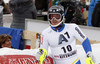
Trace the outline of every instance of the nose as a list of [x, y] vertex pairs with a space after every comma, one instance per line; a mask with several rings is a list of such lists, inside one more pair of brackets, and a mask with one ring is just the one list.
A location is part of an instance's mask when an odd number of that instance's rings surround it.
[[57, 19], [55, 18], [54, 16], [53, 21]]
[[9, 41], [10, 43], [11, 45], [11, 41]]

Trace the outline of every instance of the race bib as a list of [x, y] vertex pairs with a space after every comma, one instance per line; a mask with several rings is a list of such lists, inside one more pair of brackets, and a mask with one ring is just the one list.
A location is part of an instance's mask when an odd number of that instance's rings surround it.
[[57, 59], [63, 59], [61, 58], [65, 59], [73, 56], [77, 54], [76, 46], [75, 43], [71, 43], [63, 46], [55, 47], [51, 47], [51, 50], [54, 58]]

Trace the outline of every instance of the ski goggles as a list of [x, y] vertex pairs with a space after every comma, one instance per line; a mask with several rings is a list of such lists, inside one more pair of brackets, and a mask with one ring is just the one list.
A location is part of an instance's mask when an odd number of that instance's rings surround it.
[[60, 20], [61, 18], [61, 14], [59, 13], [50, 13], [52, 14], [48, 14], [48, 20], [51, 21], [55, 18], [56, 20]]

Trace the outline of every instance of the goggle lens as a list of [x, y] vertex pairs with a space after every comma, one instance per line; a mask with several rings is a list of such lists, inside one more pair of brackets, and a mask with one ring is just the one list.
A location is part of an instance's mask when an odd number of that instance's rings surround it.
[[52, 20], [54, 18], [58, 20], [62, 17], [61, 16], [60, 14], [49, 14], [49, 20]]

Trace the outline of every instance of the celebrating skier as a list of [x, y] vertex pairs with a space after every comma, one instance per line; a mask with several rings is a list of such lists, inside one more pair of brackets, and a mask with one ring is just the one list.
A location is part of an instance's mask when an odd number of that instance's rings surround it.
[[[76, 44], [76, 37], [81, 43], [82, 41], [82, 45], [87, 55], [87, 57], [90, 57], [94, 63], [95, 61], [93, 54], [92, 56], [92, 51], [90, 42], [88, 38], [80, 29], [78, 26], [79, 25], [73, 24], [65, 24], [64, 21], [64, 10], [63, 6], [59, 5], [54, 5], [56, 6], [53, 6], [49, 9], [48, 14], [48, 18], [50, 26], [51, 27], [49, 27], [42, 32], [41, 38], [41, 42], [40, 49], [44, 48], [43, 49], [46, 49], [48, 53], [48, 49], [49, 45], [52, 53], [52, 56], [54, 59], [56, 63], [57, 64], [81, 64], [79, 57], [78, 59]], [[40, 51], [38, 54], [37, 52], [36, 58], [39, 59], [42, 54], [39, 53], [41, 53]], [[44, 51], [42, 50], [42, 52], [43, 53]]]

